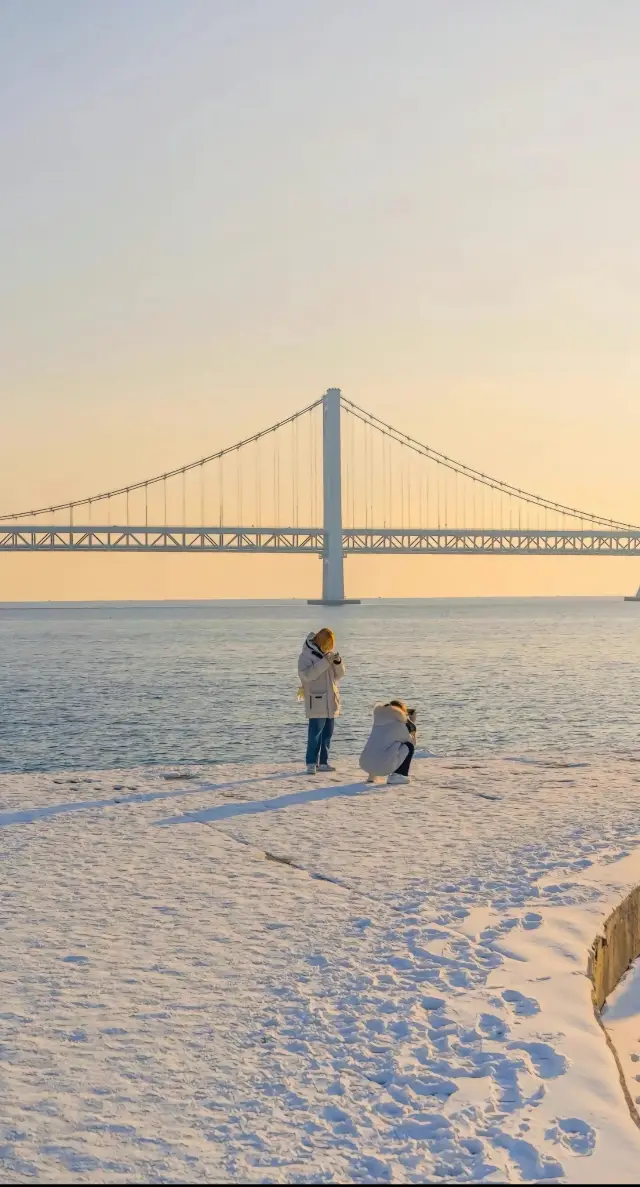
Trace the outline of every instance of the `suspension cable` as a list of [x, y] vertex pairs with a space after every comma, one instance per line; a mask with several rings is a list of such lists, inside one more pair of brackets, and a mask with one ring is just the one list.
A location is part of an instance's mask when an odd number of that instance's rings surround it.
[[383, 433], [398, 444], [434, 461], [440, 466], [473, 480], [500, 493], [512, 495], [520, 500], [551, 511], [605, 526], [611, 528], [639, 531], [640, 526], [604, 517], [564, 505], [518, 488], [457, 461], [441, 453], [401, 432], [372, 414], [367, 412], [342, 396], [342, 405], [348, 413]]
[[297, 420], [323, 403], [323, 396], [311, 404], [273, 425], [237, 443], [212, 454], [200, 458], [193, 462], [147, 479], [98, 494], [53, 505], [16, 513], [0, 515], [0, 521], [15, 520], [60, 511], [70, 511], [74, 508], [107, 499], [138, 490], [145, 489], [145, 498], [148, 487], [185, 473], [210, 462], [217, 461], [266, 436], [273, 433]]

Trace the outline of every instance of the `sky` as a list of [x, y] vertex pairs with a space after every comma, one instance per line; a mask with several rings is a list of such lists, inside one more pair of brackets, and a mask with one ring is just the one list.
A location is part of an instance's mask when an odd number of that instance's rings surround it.
[[[640, 156], [640, 5], [631, 0], [268, 0], [0, 0], [0, 513], [75, 498], [147, 477], [219, 449], [315, 400], [330, 385], [390, 423], [469, 465], [557, 500], [639, 524], [638, 448], [640, 425]], [[0, 558], [0, 600], [253, 596], [316, 596], [321, 570], [316, 558], [9, 555]], [[636, 590], [640, 564], [623, 559], [393, 558], [349, 560], [346, 583], [352, 596], [612, 594]]]

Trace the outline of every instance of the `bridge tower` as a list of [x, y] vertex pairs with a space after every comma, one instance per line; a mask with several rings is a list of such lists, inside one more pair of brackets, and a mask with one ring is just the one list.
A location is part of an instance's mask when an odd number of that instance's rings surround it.
[[344, 565], [342, 511], [341, 403], [341, 392], [339, 388], [329, 388], [323, 398], [323, 482], [324, 548], [322, 556], [323, 570], [321, 599], [310, 599], [308, 604], [337, 606], [348, 604], [359, 604], [359, 599], [347, 599], [344, 595]]

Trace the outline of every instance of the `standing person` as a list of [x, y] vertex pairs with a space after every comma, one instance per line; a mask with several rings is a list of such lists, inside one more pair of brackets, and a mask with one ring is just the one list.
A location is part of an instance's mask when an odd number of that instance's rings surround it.
[[360, 758], [360, 766], [369, 774], [368, 782], [374, 782], [376, 777], [387, 775], [389, 784], [405, 784], [409, 782], [409, 770], [415, 749], [416, 728], [415, 723], [415, 710], [409, 710], [403, 701], [395, 700], [385, 704], [377, 704], [374, 708], [374, 718], [371, 732]]
[[341, 656], [335, 650], [335, 635], [329, 628], [323, 628], [315, 634], [310, 634], [305, 641], [298, 663], [298, 672], [302, 685], [301, 694], [304, 698], [308, 727], [308, 740], [306, 757], [307, 773], [315, 774], [318, 769], [323, 772], [336, 770], [329, 763], [329, 749], [334, 728], [334, 719], [340, 714], [340, 696], [338, 684], [346, 672]]

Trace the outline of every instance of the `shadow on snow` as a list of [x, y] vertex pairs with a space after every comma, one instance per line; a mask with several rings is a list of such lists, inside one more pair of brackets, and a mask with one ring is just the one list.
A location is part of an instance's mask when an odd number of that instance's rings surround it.
[[106, 798], [86, 801], [74, 801], [39, 807], [0, 811], [0, 828], [22, 823], [29, 823], [63, 814], [129, 804], [135, 804], [180, 797], [185, 795], [204, 794], [210, 791], [221, 791], [240, 786], [255, 784], [290, 777], [293, 773], [280, 771], [272, 774], [214, 784], [199, 784], [195, 786], [129, 794], [121, 793]]
[[186, 823], [206, 823], [244, 816], [274, 811], [298, 805], [341, 797], [348, 797], [372, 793], [364, 791], [364, 782], [312, 789], [266, 799], [219, 805], [196, 812], [168, 818], [155, 822], [159, 827]]

